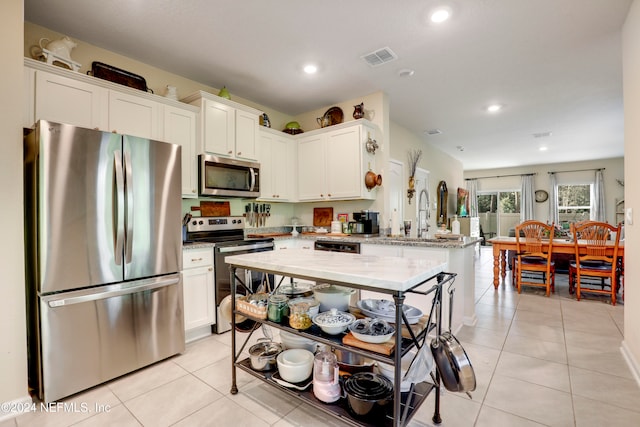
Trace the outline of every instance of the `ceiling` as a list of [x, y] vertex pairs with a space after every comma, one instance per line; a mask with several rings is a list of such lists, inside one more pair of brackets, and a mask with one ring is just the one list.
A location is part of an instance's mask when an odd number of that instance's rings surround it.
[[[460, 160], [465, 170], [485, 169], [617, 157], [623, 156], [623, 121], [621, 29], [632, 0], [404, 0], [400, 2], [384, 0], [327, 0], [320, 2], [293, 0], [254, 0], [232, 1], [189, 0], [25, 0], [25, 20], [216, 88], [225, 85], [235, 94], [293, 116], [381, 90], [389, 95], [391, 120], [410, 130], [424, 140]], [[399, 58], [377, 67], [370, 67], [360, 57], [388, 46]], [[453, 12], [450, 20], [435, 25], [428, 20], [431, 9], [444, 4]], [[301, 71], [308, 61], [318, 64], [318, 72], [311, 77]], [[488, 114], [485, 108], [495, 102], [504, 106], [500, 113]], [[400, 70], [414, 70], [413, 76], [400, 76]], [[425, 131], [438, 128], [442, 133], [428, 136]], [[533, 135], [551, 132], [551, 136], [537, 137]]]

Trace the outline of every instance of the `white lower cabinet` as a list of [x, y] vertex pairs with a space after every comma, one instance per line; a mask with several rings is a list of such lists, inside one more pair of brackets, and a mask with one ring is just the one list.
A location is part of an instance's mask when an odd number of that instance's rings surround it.
[[211, 334], [210, 326], [216, 323], [215, 310], [214, 264], [213, 257], [213, 248], [209, 247], [205, 248], [183, 249], [183, 278], [184, 310], [185, 330], [187, 333], [187, 340], [197, 338], [189, 336], [189, 332], [205, 326], [201, 335]]

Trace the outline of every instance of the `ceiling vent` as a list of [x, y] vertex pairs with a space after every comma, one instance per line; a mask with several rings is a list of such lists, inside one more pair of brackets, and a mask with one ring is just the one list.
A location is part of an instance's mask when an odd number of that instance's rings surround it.
[[534, 133], [532, 134], [534, 138], [544, 138], [549, 137], [553, 134], [552, 133], [551, 131], [548, 131], [544, 132]]
[[424, 133], [430, 136], [441, 134], [443, 132], [439, 129], [429, 129], [431, 130], [426, 130]]
[[368, 54], [361, 56], [361, 57], [368, 65], [372, 67], [376, 67], [392, 61], [398, 59], [397, 55], [388, 47], [384, 47]]

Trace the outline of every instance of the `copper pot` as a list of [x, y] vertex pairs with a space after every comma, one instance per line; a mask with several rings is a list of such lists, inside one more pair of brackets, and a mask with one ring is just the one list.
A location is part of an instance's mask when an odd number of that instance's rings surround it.
[[375, 174], [373, 171], [369, 170], [365, 175], [365, 185], [368, 190], [370, 190], [377, 186], [382, 184], [382, 176], [378, 174]]

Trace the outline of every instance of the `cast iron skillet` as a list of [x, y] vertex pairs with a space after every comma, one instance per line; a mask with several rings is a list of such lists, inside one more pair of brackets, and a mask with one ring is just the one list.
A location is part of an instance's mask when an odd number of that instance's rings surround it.
[[[475, 374], [470, 361], [464, 349], [460, 343], [450, 331], [447, 331], [432, 340], [430, 347], [439, 373], [446, 389], [453, 392], [462, 392], [466, 393], [471, 397], [469, 392], [475, 390], [476, 386]], [[453, 290], [450, 290], [449, 319], [449, 328], [451, 328], [451, 324], [453, 296]], [[437, 306], [436, 313], [439, 325], [441, 321], [441, 307]], [[435, 303], [439, 306], [439, 301]]]

